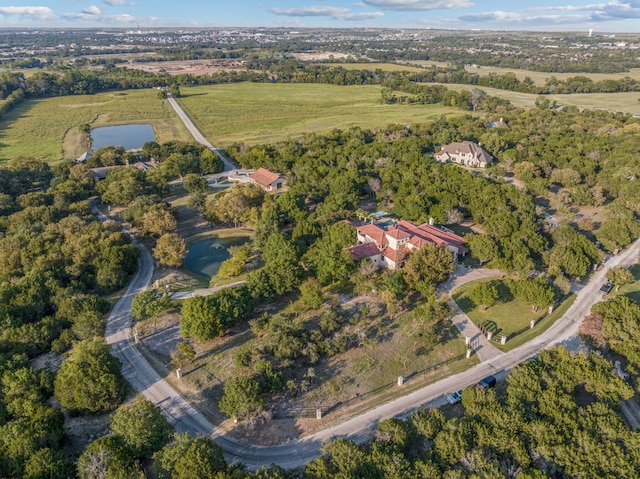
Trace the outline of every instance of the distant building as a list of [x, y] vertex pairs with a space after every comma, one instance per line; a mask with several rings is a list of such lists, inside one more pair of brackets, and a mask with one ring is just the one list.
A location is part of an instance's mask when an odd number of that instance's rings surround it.
[[279, 174], [275, 173], [263, 168], [260, 168], [248, 176], [251, 182], [261, 187], [267, 191], [271, 191], [275, 190], [282, 189], [284, 184], [284, 180]]
[[454, 257], [467, 254], [467, 250], [463, 245], [464, 239], [456, 234], [428, 224], [416, 225], [407, 221], [401, 221], [397, 223], [384, 227], [374, 224], [369, 224], [357, 227], [357, 236], [358, 244], [348, 249], [353, 260], [368, 259], [374, 263], [380, 268], [399, 269], [407, 255], [412, 251], [420, 248], [427, 243], [432, 243], [445, 246], [453, 253]]
[[493, 158], [488, 152], [478, 145], [470, 141], [465, 141], [461, 142], [455, 142], [442, 147], [441, 151], [434, 154], [434, 158], [438, 161], [443, 163], [452, 162], [462, 164], [466, 166], [484, 168], [487, 164], [492, 162]]
[[110, 170], [116, 168], [130, 167], [135, 168], [141, 171], [148, 171], [149, 169], [156, 168], [159, 164], [154, 161], [146, 162], [141, 161], [131, 164], [127, 163], [126, 165], [118, 165], [103, 167], [90, 168], [88, 171], [91, 176], [96, 182], [105, 179], [109, 171]]

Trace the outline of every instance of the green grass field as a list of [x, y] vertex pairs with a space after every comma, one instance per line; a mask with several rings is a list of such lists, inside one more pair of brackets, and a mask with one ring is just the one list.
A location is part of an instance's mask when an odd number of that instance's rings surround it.
[[[623, 92], [621, 93], [601, 93], [544, 95], [549, 99], [554, 100], [560, 105], [574, 105], [581, 108], [590, 109], [603, 109], [634, 114], [640, 114], [640, 92]], [[522, 93], [486, 87], [478, 87], [493, 96], [508, 99], [514, 106], [526, 108], [534, 107], [538, 95], [534, 94]], [[440, 84], [450, 89], [457, 91], [466, 90], [468, 91], [476, 87], [472, 85], [460, 84]]]
[[80, 124], [88, 123], [93, 127], [127, 123], [149, 123], [154, 127], [157, 141], [167, 141], [172, 139], [193, 140], [166, 101], [158, 100], [156, 91], [148, 89], [51, 98], [27, 101], [11, 112], [0, 123], [0, 162], [21, 156], [30, 156], [47, 161], [74, 158], [80, 155], [88, 146], [83, 142], [84, 135], [80, 134], [77, 128]]
[[[549, 315], [546, 307], [534, 313], [530, 306], [518, 299], [512, 297], [505, 284], [492, 278], [473, 281], [465, 284], [454, 291], [452, 296], [461, 309], [466, 313], [475, 325], [482, 325], [493, 333], [492, 343], [503, 351], [508, 351], [525, 343], [546, 330], [559, 318], [566, 312], [575, 299], [575, 295], [572, 294], [563, 298], [560, 303], [555, 305], [553, 312]], [[479, 282], [495, 281], [499, 293], [499, 298], [494, 306], [482, 311], [472, 302], [468, 294]], [[508, 340], [504, 346], [499, 343], [501, 335], [507, 336]], [[532, 320], [536, 320], [536, 326], [532, 329], [528, 329]]]
[[339, 86], [319, 84], [263, 84], [242, 83], [236, 84], [181, 88], [182, 96], [180, 102], [207, 138], [215, 145], [225, 146], [237, 141], [253, 144], [283, 140], [309, 132], [323, 133], [335, 128], [343, 130], [356, 125], [366, 128], [380, 128], [392, 124], [407, 124], [423, 122], [445, 115], [463, 114], [462, 110], [436, 105], [389, 105], [381, 104], [380, 86]]

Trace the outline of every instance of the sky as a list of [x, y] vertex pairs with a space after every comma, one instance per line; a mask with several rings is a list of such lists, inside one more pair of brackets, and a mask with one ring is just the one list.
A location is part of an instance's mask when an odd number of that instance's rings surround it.
[[0, 0], [0, 27], [46, 27], [59, 28], [116, 27], [149, 29], [155, 27], [285, 27], [292, 28], [317, 27], [338, 28], [363, 27], [506, 30], [569, 31], [619, 32], [640, 33], [640, 0], [605, 0], [599, 3], [595, 0], [574, 0], [567, 6], [550, 0], [269, 0]]

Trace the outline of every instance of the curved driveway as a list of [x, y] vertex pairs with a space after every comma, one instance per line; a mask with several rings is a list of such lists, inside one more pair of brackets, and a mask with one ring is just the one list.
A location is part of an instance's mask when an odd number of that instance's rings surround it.
[[216, 439], [229, 461], [240, 461], [251, 469], [273, 463], [289, 468], [301, 466], [318, 456], [323, 442], [340, 437], [345, 437], [360, 442], [366, 440], [374, 430], [379, 421], [392, 417], [401, 417], [428, 405], [441, 406], [447, 393], [475, 383], [490, 373], [502, 378], [509, 369], [531, 356], [541, 349], [563, 342], [576, 334], [580, 322], [594, 303], [600, 299], [599, 287], [605, 280], [606, 271], [610, 267], [633, 264], [640, 253], [640, 240], [636, 240], [629, 248], [619, 255], [609, 259], [604, 267], [594, 274], [588, 284], [577, 293], [577, 298], [567, 313], [546, 331], [523, 346], [397, 399], [338, 424], [301, 439], [291, 440], [278, 446], [264, 447], [241, 443], [218, 430], [200, 413], [196, 410], [163, 379], [159, 376], [134, 345], [130, 335], [131, 319], [130, 311], [132, 298], [147, 287], [151, 279], [154, 266], [153, 259], [145, 247], [134, 240], [134, 244], [140, 249], [139, 269], [123, 296], [114, 307], [107, 321], [105, 336], [114, 354], [122, 363], [123, 374], [136, 390], [160, 407], [179, 432], [208, 435]]

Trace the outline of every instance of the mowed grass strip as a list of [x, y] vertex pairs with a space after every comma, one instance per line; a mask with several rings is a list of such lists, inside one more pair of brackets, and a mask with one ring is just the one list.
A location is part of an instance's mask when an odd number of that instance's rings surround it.
[[494, 67], [466, 65], [465, 68], [466, 72], [476, 73], [482, 76], [487, 76], [491, 74], [503, 75], [507, 73], [514, 73], [519, 80], [523, 80], [527, 77], [531, 78], [536, 85], [544, 85], [549, 78], [554, 77], [560, 80], [564, 80], [578, 76], [588, 77], [595, 82], [609, 79], [618, 80], [628, 77], [636, 80], [640, 80], [640, 68], [632, 68], [629, 72], [615, 73], [574, 73], [570, 72], [566, 73], [556, 72], [542, 72], [520, 69], [513, 69]]
[[324, 133], [332, 129], [347, 129], [354, 126], [365, 128], [382, 128], [392, 124], [405, 124], [420, 123], [438, 118], [442, 115], [459, 115], [467, 112], [440, 105], [388, 105], [381, 103], [381, 86], [339, 86], [319, 84], [269, 84], [242, 83], [221, 85], [181, 88], [182, 97], [178, 100], [206, 137], [216, 146], [225, 146], [238, 141], [253, 144], [278, 141], [311, 132]]
[[[162, 142], [174, 139], [187, 140], [192, 139], [167, 102], [158, 98], [155, 90], [147, 89], [100, 93], [93, 95], [81, 95], [32, 100], [26, 101], [4, 117], [0, 123], [0, 162], [21, 156], [29, 156], [48, 161], [73, 158], [82, 153], [83, 147], [80, 140], [82, 136], [77, 134], [77, 127], [85, 122], [94, 127], [130, 123], [147, 123], [153, 125], [156, 135], [156, 140]], [[65, 141], [66, 134], [70, 133], [70, 138]]]
[[[634, 114], [640, 114], [639, 92], [621, 92], [617, 93], [598, 93], [564, 94], [544, 95], [544, 97], [556, 102], [560, 105], [572, 105], [586, 109], [597, 109], [617, 111]], [[535, 102], [539, 95], [526, 93], [516, 92], [480, 86], [461, 84], [452, 84], [436, 83], [452, 90], [459, 91], [465, 90], [470, 91], [476, 88], [483, 90], [490, 95], [509, 100], [516, 107], [530, 108], [535, 106]], [[435, 83], [422, 83], [426, 85], [432, 85]]]

